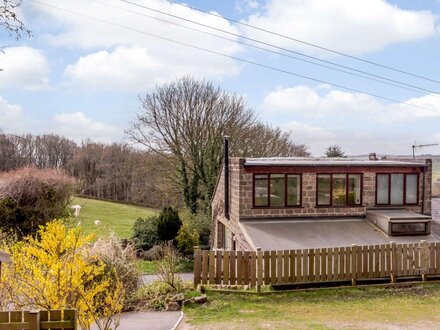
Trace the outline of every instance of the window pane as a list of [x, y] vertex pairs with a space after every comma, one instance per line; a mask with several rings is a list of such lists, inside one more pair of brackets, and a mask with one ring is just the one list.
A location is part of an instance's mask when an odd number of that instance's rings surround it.
[[268, 206], [268, 175], [255, 175], [255, 185], [254, 198], [255, 198], [254, 202], [255, 206]]
[[417, 175], [415, 174], [407, 174], [406, 177], [406, 198], [405, 202], [409, 204], [413, 204], [417, 203]]
[[392, 234], [411, 234], [426, 233], [426, 224], [424, 223], [393, 223], [392, 226]]
[[333, 182], [332, 183], [332, 204], [333, 206], [337, 206], [346, 205], [346, 175], [344, 174], [334, 174], [332, 178]]
[[224, 248], [225, 238], [224, 240], [225, 232], [225, 228], [224, 224], [218, 221], [217, 224], [217, 248], [223, 249]]
[[300, 176], [298, 175], [288, 175], [288, 189], [287, 204], [290, 206], [295, 206], [300, 205], [300, 188], [301, 190], [300, 183]]
[[377, 204], [388, 204], [389, 202], [389, 176], [387, 175], [382, 175], [378, 174], [377, 177]]
[[349, 187], [348, 204], [351, 205], [360, 205], [361, 203], [361, 175], [349, 175]]
[[329, 205], [330, 203], [330, 175], [318, 175], [317, 185], [318, 185], [317, 189], [318, 193], [318, 197], [317, 204], [320, 205]]
[[271, 174], [270, 177], [270, 206], [284, 206], [285, 200], [285, 175], [283, 174]]
[[403, 181], [404, 175], [402, 174], [392, 174], [391, 177], [391, 204], [400, 205], [404, 204], [403, 203]]

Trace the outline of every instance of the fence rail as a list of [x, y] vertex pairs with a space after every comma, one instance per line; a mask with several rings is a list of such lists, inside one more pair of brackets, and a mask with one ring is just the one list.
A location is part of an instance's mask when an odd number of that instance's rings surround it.
[[76, 314], [75, 310], [52, 310], [50, 311], [0, 311], [0, 330], [12, 330], [10, 329], [31, 330], [50, 329], [53, 330], [77, 330], [76, 318]]
[[440, 242], [432, 243], [421, 241], [420, 243], [398, 244], [391, 242], [390, 244], [341, 247], [294, 250], [266, 251], [208, 251], [196, 249], [194, 255], [194, 285], [203, 284], [236, 285], [247, 285], [251, 286], [310, 283], [337, 281], [350, 281], [354, 284], [359, 280], [390, 278], [394, 282], [398, 277], [420, 276], [424, 279], [430, 275], [440, 275]]

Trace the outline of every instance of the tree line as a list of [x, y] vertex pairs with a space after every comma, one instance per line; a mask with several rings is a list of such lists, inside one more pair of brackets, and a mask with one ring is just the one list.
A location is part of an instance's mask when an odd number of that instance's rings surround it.
[[310, 156], [306, 146], [295, 142], [290, 133], [262, 122], [253, 110], [247, 107], [245, 100], [241, 95], [227, 92], [207, 81], [184, 77], [173, 82], [159, 86], [153, 91], [141, 98], [141, 109], [125, 133], [133, 144], [121, 143], [105, 144], [86, 140], [80, 144], [59, 135], [0, 135], [0, 172], [26, 166], [63, 169], [78, 180], [80, 194], [93, 197], [141, 204], [153, 207], [161, 207], [165, 205], [184, 206], [192, 213], [196, 213], [200, 210], [209, 213], [209, 207], [221, 166], [223, 155], [223, 137], [227, 134], [230, 138], [231, 156], [251, 157], [302, 156]]
[[88, 141], [78, 144], [71, 140], [55, 134], [43, 135], [18, 135], [0, 134], [0, 171], [9, 171], [23, 167], [31, 167], [55, 169], [62, 169], [77, 179], [77, 193], [86, 196], [158, 207], [168, 204], [179, 205], [179, 192], [174, 189], [168, 180], [161, 178], [167, 166], [163, 161], [153, 154], [139, 150], [125, 143], [114, 143], [110, 144]]

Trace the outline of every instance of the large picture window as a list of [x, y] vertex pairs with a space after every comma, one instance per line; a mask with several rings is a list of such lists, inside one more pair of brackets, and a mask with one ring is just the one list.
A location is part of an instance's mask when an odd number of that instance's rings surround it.
[[301, 174], [254, 174], [254, 180], [253, 199], [254, 207], [272, 207], [276, 208], [285, 207], [296, 207], [301, 206]]
[[352, 206], [361, 205], [362, 201], [362, 174], [317, 174], [317, 206]]
[[407, 174], [396, 173], [392, 174], [376, 174], [376, 205], [409, 205], [418, 203], [418, 174]]
[[269, 206], [269, 197], [268, 199], [269, 193], [269, 176], [267, 175], [255, 175], [254, 180], [254, 205], [257, 206]]

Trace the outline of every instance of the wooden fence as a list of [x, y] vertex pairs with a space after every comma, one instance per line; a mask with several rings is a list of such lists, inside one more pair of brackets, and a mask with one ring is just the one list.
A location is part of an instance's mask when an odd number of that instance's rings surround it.
[[394, 283], [398, 277], [407, 277], [420, 276], [424, 279], [431, 275], [440, 275], [440, 243], [428, 243], [423, 240], [419, 243], [401, 244], [392, 243], [383, 245], [353, 246], [345, 247], [308, 249], [298, 250], [264, 251], [204, 251], [196, 249], [194, 255], [194, 285], [203, 284], [234, 285], [248, 285], [253, 288], [263, 285], [273, 285], [311, 283], [338, 281], [351, 281], [354, 286], [358, 280], [379, 279], [389, 278]]
[[28, 330], [38, 330], [42, 329], [61, 330], [77, 330], [76, 314], [75, 310], [52, 310], [50, 311], [0, 311], [0, 330], [9, 330], [13, 329]]

